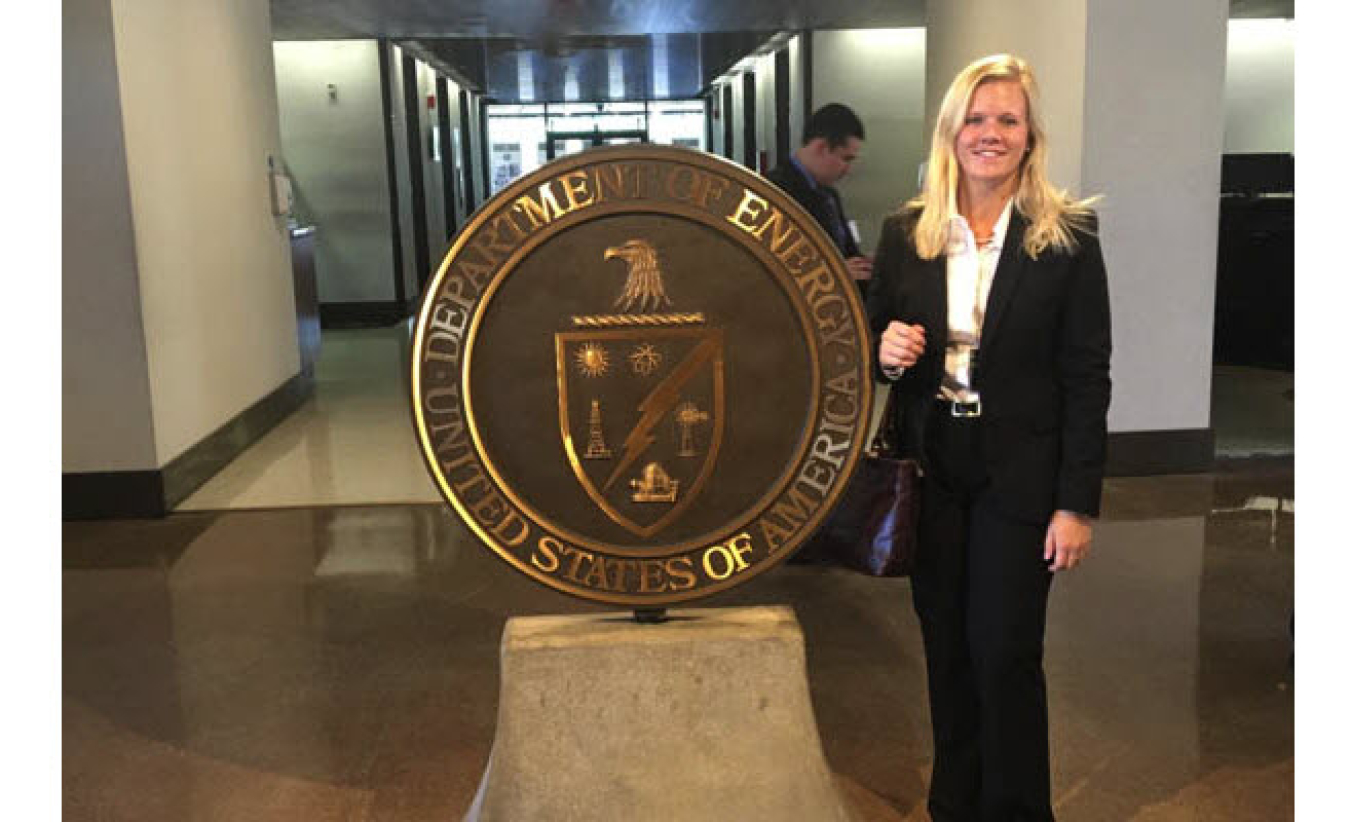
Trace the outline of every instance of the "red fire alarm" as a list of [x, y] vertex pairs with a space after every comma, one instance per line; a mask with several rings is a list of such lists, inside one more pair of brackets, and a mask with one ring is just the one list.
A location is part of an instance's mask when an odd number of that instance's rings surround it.
[[430, 110], [434, 110], [436, 107], [436, 98], [435, 94], [429, 94], [427, 98], [427, 108]]

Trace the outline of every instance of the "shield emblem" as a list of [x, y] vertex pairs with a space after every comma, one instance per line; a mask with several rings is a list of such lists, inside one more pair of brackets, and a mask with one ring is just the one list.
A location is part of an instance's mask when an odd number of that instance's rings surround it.
[[696, 499], [710, 475], [722, 443], [725, 416], [723, 329], [705, 327], [665, 327], [636, 324], [630, 327], [566, 331], [555, 334], [561, 438], [569, 463], [586, 494], [611, 520], [639, 537], [651, 537], [679, 518]]

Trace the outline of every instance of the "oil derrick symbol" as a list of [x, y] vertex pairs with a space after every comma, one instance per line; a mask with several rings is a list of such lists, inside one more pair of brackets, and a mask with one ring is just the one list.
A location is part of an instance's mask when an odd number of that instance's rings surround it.
[[585, 459], [608, 459], [612, 457], [612, 452], [606, 445], [604, 441], [599, 400], [592, 398], [589, 420], [589, 436], [587, 448], [584, 454]]
[[679, 457], [697, 457], [697, 452], [694, 446], [694, 439], [693, 430], [696, 425], [707, 422], [709, 418], [707, 413], [702, 411], [692, 402], [686, 401], [677, 408], [674, 418], [680, 433], [680, 445], [678, 453]]

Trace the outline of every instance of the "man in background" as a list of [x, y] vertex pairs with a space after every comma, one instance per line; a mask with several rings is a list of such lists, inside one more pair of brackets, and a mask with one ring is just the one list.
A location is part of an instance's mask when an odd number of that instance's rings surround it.
[[832, 186], [847, 175], [859, 155], [864, 138], [863, 124], [851, 109], [841, 104], [831, 103], [815, 111], [805, 123], [801, 147], [765, 176], [791, 196], [810, 213], [833, 240], [846, 261], [849, 271], [864, 297], [871, 277], [872, 261], [860, 252], [855, 225], [846, 219], [840, 196]]

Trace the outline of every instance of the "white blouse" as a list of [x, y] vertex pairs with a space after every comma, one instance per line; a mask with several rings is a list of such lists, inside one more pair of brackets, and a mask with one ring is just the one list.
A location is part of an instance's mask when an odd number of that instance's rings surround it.
[[973, 402], [979, 399], [978, 391], [971, 388], [971, 369], [977, 350], [989, 294], [1010, 219], [1013, 201], [1010, 197], [994, 227], [993, 239], [983, 247], [977, 245], [973, 232], [965, 218], [953, 210], [946, 255], [948, 333], [945, 355], [945, 371], [938, 396], [952, 401]]

